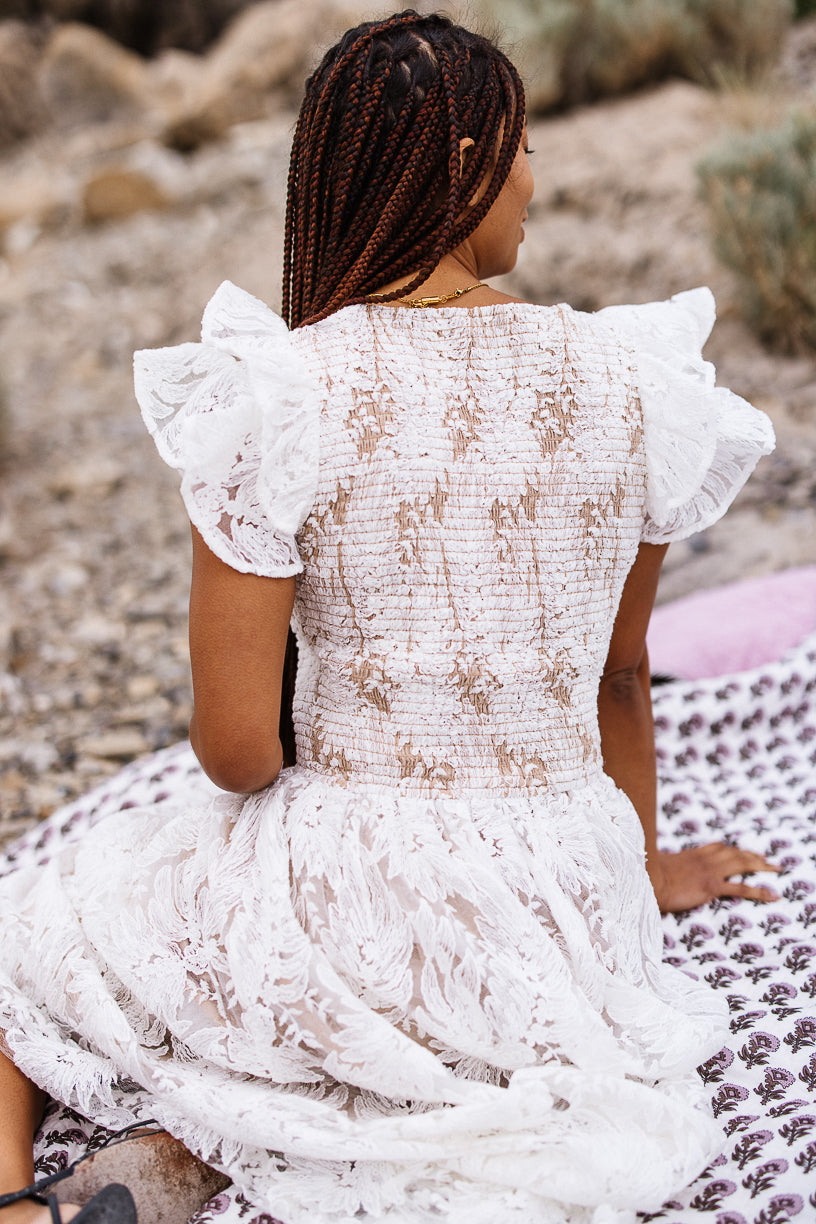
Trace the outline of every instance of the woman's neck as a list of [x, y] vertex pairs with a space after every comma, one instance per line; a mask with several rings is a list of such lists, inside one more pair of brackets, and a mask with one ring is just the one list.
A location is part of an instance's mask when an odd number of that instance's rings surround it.
[[[412, 302], [422, 299], [446, 299], [436, 304], [465, 307], [494, 304], [519, 300], [482, 283], [476, 263], [470, 252], [459, 249], [455, 252], [444, 256], [428, 277], [418, 286], [413, 287], [407, 297]], [[380, 287], [372, 297], [376, 300], [385, 294], [394, 293], [411, 285], [417, 274], [413, 272]], [[410, 308], [409, 301], [397, 299], [382, 304], [402, 308]]]

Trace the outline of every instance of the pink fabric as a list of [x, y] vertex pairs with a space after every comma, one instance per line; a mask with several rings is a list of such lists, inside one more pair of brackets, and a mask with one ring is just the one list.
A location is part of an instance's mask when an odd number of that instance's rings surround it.
[[816, 566], [794, 568], [764, 577], [749, 579], [691, 595], [655, 609], [648, 634], [648, 648], [652, 672], [693, 680], [742, 671], [778, 660], [816, 628]]

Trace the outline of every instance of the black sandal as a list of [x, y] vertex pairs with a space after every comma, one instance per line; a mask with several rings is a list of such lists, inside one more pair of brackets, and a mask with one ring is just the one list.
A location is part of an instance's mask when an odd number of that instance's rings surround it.
[[[107, 1148], [126, 1141], [143, 1133], [158, 1134], [163, 1130], [153, 1118], [145, 1122], [134, 1123], [113, 1134], [100, 1145], [78, 1159], [65, 1169], [45, 1177], [33, 1184], [18, 1191], [0, 1196], [0, 1209], [26, 1199], [49, 1207], [52, 1224], [62, 1224], [58, 1199], [55, 1194], [42, 1194], [47, 1188], [71, 1176], [79, 1165]], [[122, 1184], [112, 1183], [100, 1191], [79, 1210], [70, 1224], [137, 1224], [136, 1208], [131, 1192]], [[152, 1125], [155, 1129], [144, 1131]]]
[[[129, 1190], [123, 1185], [112, 1182], [85, 1204], [73, 1218], [71, 1224], [138, 1224], [134, 1200]], [[42, 1195], [41, 1191], [53, 1183], [70, 1174], [71, 1170], [50, 1176], [20, 1191], [0, 1196], [0, 1209], [27, 1198], [50, 1208], [52, 1224], [62, 1224], [59, 1203], [55, 1194]]]

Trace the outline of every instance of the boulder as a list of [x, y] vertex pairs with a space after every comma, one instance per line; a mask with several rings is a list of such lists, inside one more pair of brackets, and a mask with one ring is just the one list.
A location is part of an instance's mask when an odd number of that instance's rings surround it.
[[147, 90], [149, 82], [147, 67], [140, 57], [124, 49], [101, 32], [77, 23], [70, 23], [57, 28], [46, 46], [39, 68], [39, 84], [42, 97], [55, 123], [64, 128], [81, 126], [140, 114], [149, 107]]
[[105, 168], [93, 174], [85, 183], [82, 193], [82, 211], [84, 220], [91, 224], [120, 220], [139, 212], [150, 211], [160, 211], [170, 206], [171, 201], [156, 181], [143, 171], [125, 166]]
[[163, 87], [167, 114], [163, 138], [170, 147], [188, 150], [221, 137], [231, 126], [266, 116], [277, 102], [299, 102], [307, 75], [314, 66], [321, 52], [347, 28], [373, 15], [361, 4], [317, 0], [307, 5], [301, 0], [262, 0], [239, 14], [201, 64], [199, 72], [188, 62], [176, 57], [171, 65], [160, 60], [154, 70]]
[[169, 115], [164, 140], [174, 148], [189, 149], [219, 138], [234, 124], [262, 117], [268, 109], [268, 99], [297, 72], [304, 62], [313, 23], [301, 0], [267, 0], [251, 7], [236, 19], [203, 62], [198, 72], [181, 79], [181, 104], [177, 112]]
[[[23, 168], [15, 173], [7, 173], [0, 196], [0, 238], [8, 249], [10, 232], [20, 224], [35, 232], [49, 229], [61, 222], [71, 212], [73, 191], [69, 178], [64, 171], [37, 164]], [[18, 244], [24, 249], [28, 244], [23, 241]]]
[[229, 1178], [205, 1165], [167, 1133], [141, 1136], [137, 1134], [127, 1141], [97, 1153], [80, 1165], [70, 1180], [59, 1184], [57, 1194], [62, 1201], [83, 1204], [112, 1181], [127, 1185], [133, 1193], [139, 1218], [155, 1224], [185, 1224], [206, 1201], [229, 1185]]
[[204, 62], [201, 57], [185, 51], [170, 49], [161, 53], [149, 64], [150, 84], [150, 95], [157, 110], [166, 115], [179, 115], [195, 104]]
[[47, 122], [47, 112], [42, 100], [37, 82], [37, 72], [45, 37], [43, 29], [15, 20], [0, 21], [0, 147], [7, 146], [38, 131]]
[[0, 17], [17, 17], [25, 19], [43, 17], [62, 22], [88, 22], [121, 44], [149, 57], [168, 47], [178, 47], [197, 52], [205, 51], [233, 16], [254, 0], [0, 0]]

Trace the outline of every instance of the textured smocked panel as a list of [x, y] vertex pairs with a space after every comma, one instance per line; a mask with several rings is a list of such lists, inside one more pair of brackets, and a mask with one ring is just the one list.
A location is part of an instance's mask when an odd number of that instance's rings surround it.
[[406, 792], [569, 788], [600, 767], [596, 709], [597, 686], [624, 577], [634, 557], [642, 525], [645, 475], [640, 408], [624, 348], [568, 308], [506, 307], [417, 312], [379, 307], [350, 307], [320, 325], [294, 333], [293, 340], [328, 392], [321, 422], [321, 475], [312, 511], [297, 540], [306, 569], [299, 583], [296, 611], [301, 640], [296, 718], [299, 762], [335, 777], [397, 784]]

